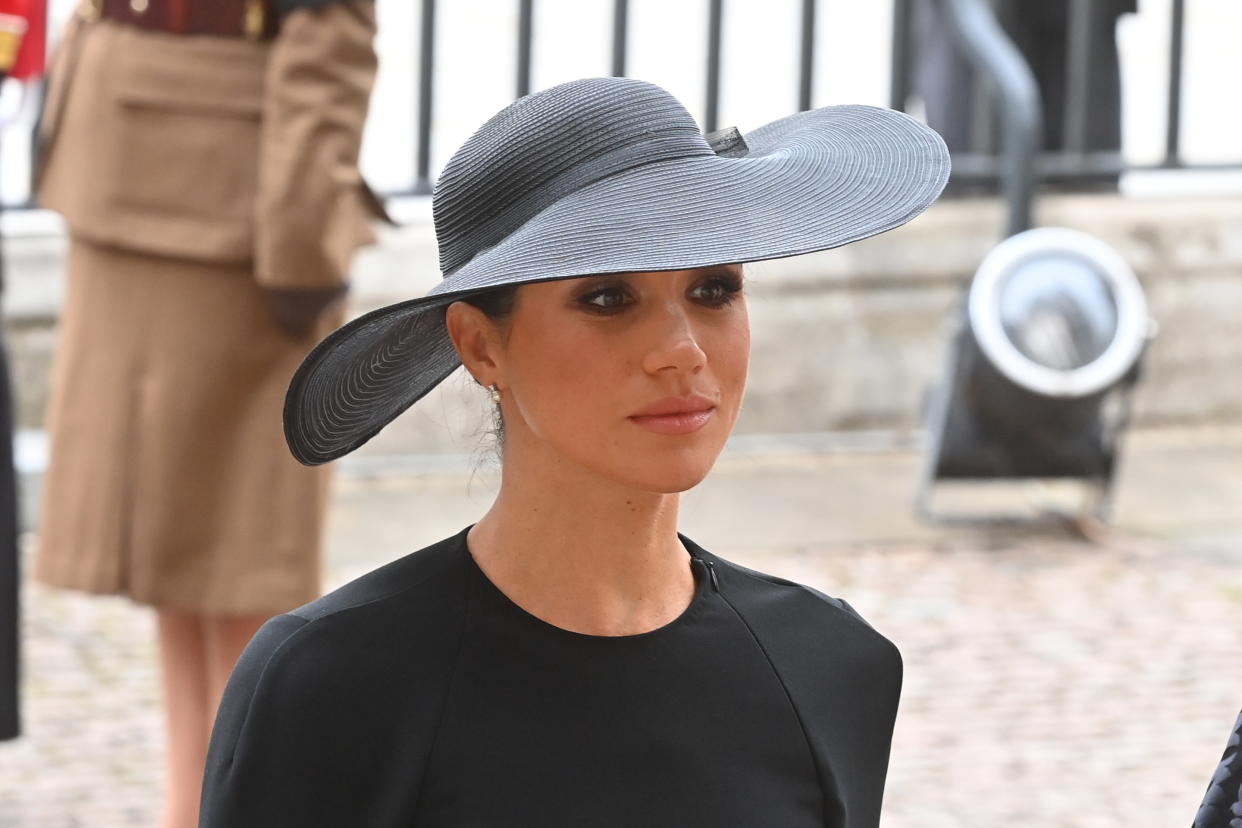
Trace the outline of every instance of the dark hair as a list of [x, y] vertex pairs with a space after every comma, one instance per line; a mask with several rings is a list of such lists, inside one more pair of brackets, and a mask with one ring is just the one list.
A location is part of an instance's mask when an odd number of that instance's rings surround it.
[[[478, 308], [494, 322], [503, 322], [511, 316], [516, 303], [518, 284], [510, 284], [504, 286], [465, 296], [459, 300]], [[497, 403], [493, 408], [493, 420], [492, 429], [490, 433], [499, 454], [503, 447], [505, 433], [503, 415], [500, 407]]]

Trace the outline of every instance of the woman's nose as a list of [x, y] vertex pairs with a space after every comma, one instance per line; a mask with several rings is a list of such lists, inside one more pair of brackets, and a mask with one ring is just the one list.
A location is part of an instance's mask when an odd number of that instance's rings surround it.
[[658, 315], [659, 319], [653, 332], [655, 338], [644, 359], [644, 368], [651, 373], [672, 369], [686, 371], [699, 370], [706, 362], [706, 353], [699, 344], [693, 322], [685, 310], [674, 303], [665, 306], [666, 310]]

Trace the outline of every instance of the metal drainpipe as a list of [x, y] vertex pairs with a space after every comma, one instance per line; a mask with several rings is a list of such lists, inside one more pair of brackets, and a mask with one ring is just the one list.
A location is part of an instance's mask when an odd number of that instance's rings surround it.
[[1034, 161], [1042, 132], [1042, 120], [1039, 90], [1032, 72], [1016, 47], [999, 26], [986, 0], [925, 0], [939, 4], [959, 47], [977, 71], [989, 79], [994, 106], [1001, 113], [1003, 193], [1008, 205], [1007, 238], [1030, 228], [1034, 185]]

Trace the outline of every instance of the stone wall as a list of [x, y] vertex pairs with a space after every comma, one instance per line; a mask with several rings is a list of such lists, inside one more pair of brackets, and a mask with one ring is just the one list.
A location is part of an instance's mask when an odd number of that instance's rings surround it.
[[[1004, 216], [1001, 206], [990, 200], [946, 200], [901, 229], [836, 250], [748, 266], [753, 342], [749, 385], [737, 433], [772, 433], [878, 429], [902, 431], [918, 428], [922, 395], [942, 370], [949, 322], [978, 263], [1000, 237]], [[1113, 245], [1136, 269], [1159, 327], [1137, 402], [1137, 420], [1146, 425], [1242, 421], [1242, 200], [1234, 198], [1177, 199], [1088, 195], [1045, 197], [1038, 206], [1037, 224], [1080, 228]], [[23, 427], [37, 428], [45, 405], [47, 373], [54, 344], [64, 240], [54, 216], [34, 213], [6, 218], [6, 317]], [[408, 224], [385, 232], [381, 244], [358, 255], [351, 310], [358, 312], [423, 293], [437, 281], [434, 239], [426, 200], [396, 205]], [[364, 448], [363, 453], [470, 452], [486, 424], [484, 395], [461, 370]]]

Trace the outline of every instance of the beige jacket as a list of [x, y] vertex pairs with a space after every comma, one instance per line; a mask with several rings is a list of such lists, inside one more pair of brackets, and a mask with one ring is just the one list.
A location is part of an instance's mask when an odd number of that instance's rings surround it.
[[173, 35], [143, 30], [110, 21], [70, 20], [53, 62], [39, 138], [36, 195], [41, 204], [62, 214], [71, 232], [93, 241], [160, 255], [220, 262], [251, 263], [260, 285], [296, 289], [333, 287], [345, 283], [353, 250], [375, 240], [371, 222], [386, 215], [358, 172], [357, 161], [375, 71], [375, 0], [348, 0], [316, 9], [300, 9], [287, 15], [275, 40]]

